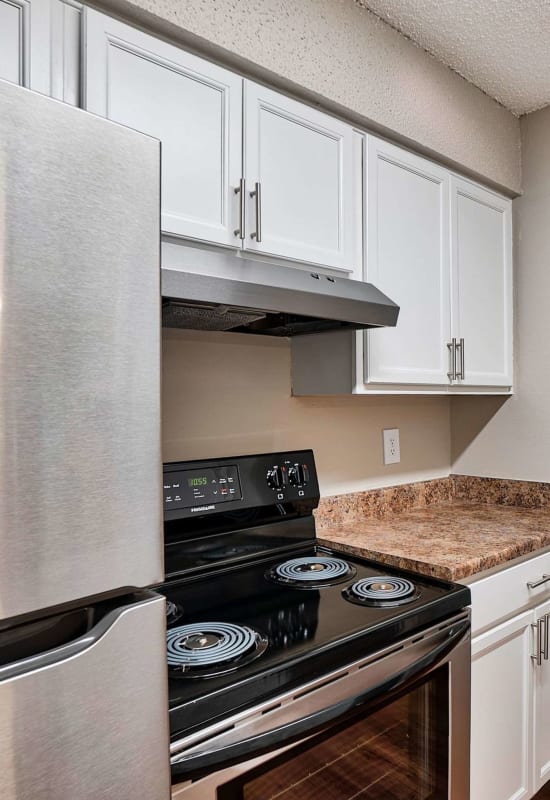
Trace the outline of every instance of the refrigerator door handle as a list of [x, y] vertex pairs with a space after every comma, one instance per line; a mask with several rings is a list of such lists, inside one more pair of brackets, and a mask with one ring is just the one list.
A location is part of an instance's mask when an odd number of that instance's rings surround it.
[[[95, 644], [114, 627], [122, 616], [135, 608], [137, 599], [143, 603], [158, 600], [159, 596], [152, 592], [142, 591], [138, 596], [134, 596], [133, 601], [112, 609], [102, 616], [94, 626], [84, 634], [38, 654], [18, 659], [0, 667], [0, 684], [4, 681], [31, 673], [37, 670], [52, 666], [58, 665], [71, 658], [79, 656]], [[2, 643], [2, 633], [0, 633], [0, 647]]]
[[165, 651], [165, 598], [150, 593], [134, 595], [134, 603], [124, 599], [118, 607], [107, 611], [94, 627], [84, 635], [40, 655], [14, 662], [4, 667], [0, 685], [0, 796], [4, 800], [77, 798], [81, 800], [97, 800], [101, 798], [131, 798], [135, 800], [170, 800], [170, 786], [167, 675]]

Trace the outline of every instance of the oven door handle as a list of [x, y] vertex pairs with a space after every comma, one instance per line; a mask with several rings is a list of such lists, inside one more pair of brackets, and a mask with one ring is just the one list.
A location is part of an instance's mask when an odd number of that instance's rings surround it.
[[[370, 664], [357, 675], [363, 684], [362, 691], [352, 694], [336, 703], [322, 708], [281, 725], [250, 736], [243, 732], [243, 739], [238, 739], [238, 727], [228, 733], [227, 728], [216, 735], [206, 738], [199, 744], [173, 754], [171, 761], [172, 776], [181, 779], [197, 778], [209, 773], [214, 769], [224, 768], [288, 745], [319, 732], [329, 724], [360, 706], [384, 693], [400, 689], [413, 680], [434, 669], [459, 643], [469, 633], [470, 625], [469, 619], [465, 619], [452, 626], [451, 630], [438, 637], [439, 642], [417, 659], [412, 659], [400, 670], [389, 674], [387, 678], [370, 683], [367, 676]], [[407, 649], [414, 652], [414, 645]], [[263, 718], [267, 722], [271, 714]], [[384, 660], [391, 662], [391, 656]]]

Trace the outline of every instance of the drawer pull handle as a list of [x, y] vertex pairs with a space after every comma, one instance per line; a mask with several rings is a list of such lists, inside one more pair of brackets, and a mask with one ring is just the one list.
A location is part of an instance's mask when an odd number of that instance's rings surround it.
[[542, 578], [537, 581], [533, 582], [527, 582], [527, 585], [529, 589], [533, 589], [538, 587], [550, 581], [550, 575], [543, 574]]
[[545, 660], [549, 660], [549, 645], [550, 623], [550, 613], [546, 613], [544, 616], [544, 636], [543, 655]]

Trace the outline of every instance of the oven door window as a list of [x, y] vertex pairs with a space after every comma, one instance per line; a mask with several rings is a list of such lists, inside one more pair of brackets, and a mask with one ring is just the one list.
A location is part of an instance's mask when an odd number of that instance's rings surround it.
[[442, 800], [448, 796], [449, 717], [448, 708], [448, 673], [445, 667], [431, 675], [429, 680], [410, 690], [404, 695], [378, 708], [357, 709], [353, 715], [277, 756], [267, 758], [261, 765], [218, 788], [218, 800]]

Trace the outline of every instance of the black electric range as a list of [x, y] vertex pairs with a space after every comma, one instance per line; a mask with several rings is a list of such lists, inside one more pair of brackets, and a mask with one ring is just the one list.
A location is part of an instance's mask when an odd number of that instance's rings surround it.
[[158, 590], [167, 597], [167, 642], [171, 739], [176, 740], [204, 726], [333, 670], [446, 619], [470, 604], [470, 594], [466, 587], [408, 572], [317, 546], [313, 513], [320, 496], [312, 451], [301, 451], [164, 465], [164, 501], [167, 580]]

